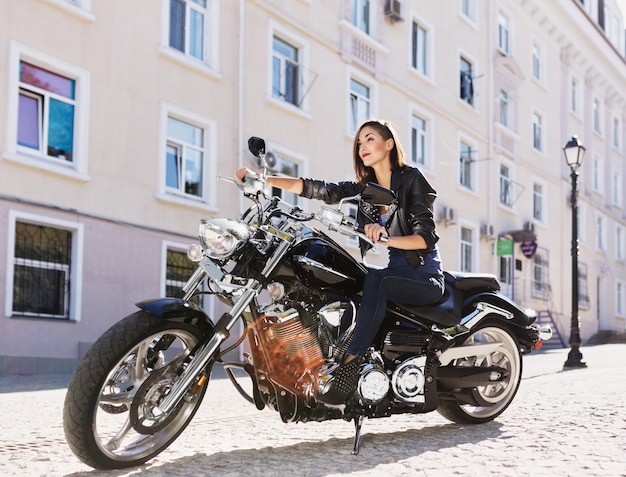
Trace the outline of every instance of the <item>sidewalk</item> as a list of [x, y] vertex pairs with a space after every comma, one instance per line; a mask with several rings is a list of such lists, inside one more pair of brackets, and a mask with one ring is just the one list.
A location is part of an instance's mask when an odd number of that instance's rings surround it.
[[276, 413], [270, 410], [258, 411], [239, 396], [227, 379], [218, 379], [211, 383], [207, 396], [193, 422], [173, 445], [143, 467], [107, 472], [95, 471], [77, 461], [65, 443], [62, 426], [62, 407], [69, 376], [0, 376], [0, 465], [0, 475], [41, 476], [129, 476], [134, 475], [163, 476], [300, 476], [323, 477], [352, 476], [358, 477], [469, 476], [580, 476], [603, 477], [626, 476], [626, 344], [609, 344], [581, 348], [587, 368], [562, 371], [568, 349], [547, 350], [524, 357], [524, 377], [518, 394], [509, 408], [496, 421], [476, 426], [464, 426], [451, 423], [435, 413], [365, 420], [360, 455], [352, 457], [353, 424], [343, 421], [284, 425]]

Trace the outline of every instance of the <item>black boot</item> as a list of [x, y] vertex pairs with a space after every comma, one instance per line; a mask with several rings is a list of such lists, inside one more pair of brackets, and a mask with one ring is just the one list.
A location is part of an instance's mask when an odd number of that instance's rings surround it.
[[358, 371], [360, 364], [360, 359], [354, 359], [346, 363], [341, 364], [333, 374], [333, 377], [329, 383], [326, 392], [317, 397], [318, 401], [326, 404], [335, 405], [344, 404], [348, 398], [355, 392], [359, 378]]

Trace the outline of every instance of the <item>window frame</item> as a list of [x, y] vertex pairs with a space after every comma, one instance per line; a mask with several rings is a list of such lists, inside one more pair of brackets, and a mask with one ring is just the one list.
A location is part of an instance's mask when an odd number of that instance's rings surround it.
[[[348, 135], [353, 136], [358, 128], [364, 121], [373, 117], [377, 117], [378, 91], [378, 83], [371, 78], [359, 73], [357, 69], [350, 67], [346, 78], [347, 86], [347, 113], [346, 122]], [[368, 100], [369, 110], [362, 120], [357, 118], [356, 124], [353, 123], [352, 106], [353, 101], [352, 100], [353, 94], [352, 85], [352, 81], [354, 81], [369, 89], [369, 102]]]
[[[409, 156], [406, 161], [415, 167], [418, 167], [425, 170], [433, 171], [433, 157], [432, 139], [434, 136], [434, 117], [417, 106], [412, 104], [410, 108], [409, 123], [409, 131], [410, 145]], [[418, 139], [418, 135], [421, 139], [424, 162], [414, 161], [413, 158], [417, 158], [415, 147], [415, 139]], [[417, 128], [414, 127], [416, 118], [423, 121], [425, 127], [420, 135]], [[414, 130], [418, 133], [414, 135]]]
[[603, 110], [601, 102], [598, 97], [594, 97], [592, 101], [592, 128], [594, 132], [601, 136], [603, 135], [602, 118], [602, 110]]
[[531, 261], [531, 297], [539, 299], [549, 299], [549, 250], [542, 247], [538, 247]]
[[532, 146], [534, 151], [541, 153], [545, 153], [546, 136], [545, 129], [545, 115], [537, 110], [532, 110]]
[[626, 228], [620, 224], [616, 224], [615, 235], [615, 256], [617, 260], [622, 261], [626, 260]]
[[[464, 272], [472, 272], [475, 270], [476, 262], [476, 241], [477, 231], [476, 227], [466, 224], [462, 224], [459, 228], [459, 271]], [[469, 242], [463, 238], [463, 232], [468, 230], [471, 235]], [[467, 263], [469, 259], [469, 268], [467, 267], [468, 263]]]
[[511, 39], [510, 16], [501, 11], [499, 11], [497, 15], [497, 49], [505, 56], [511, 56]]
[[[432, 78], [432, 70], [433, 64], [432, 59], [432, 33], [431, 35], [432, 28], [421, 19], [413, 16], [410, 31], [410, 39], [411, 48], [410, 63], [411, 69], [420, 75], [426, 78]], [[423, 42], [423, 48], [419, 48], [419, 31], [423, 32], [422, 36]], [[418, 35], [416, 35], [416, 27]], [[422, 54], [420, 56], [420, 50]]]
[[615, 315], [622, 318], [626, 317], [626, 281], [620, 279], [616, 279], [615, 286]]
[[[161, 115], [158, 182], [155, 196], [162, 200], [189, 206], [198, 207], [204, 210], [217, 211], [216, 170], [217, 138], [217, 121], [208, 118], [173, 105], [163, 102], [161, 106]], [[174, 191], [166, 185], [167, 173], [167, 148], [171, 142], [167, 132], [168, 121], [170, 117], [197, 127], [203, 130], [202, 194], [198, 196]]]
[[[474, 77], [475, 62], [471, 60], [464, 54], [460, 54], [459, 57], [459, 77], [458, 75], [459, 85], [458, 96], [459, 100], [473, 108], [475, 108], [475, 100]], [[464, 80], [469, 82], [467, 86], [464, 86]], [[469, 91], [465, 92], [465, 88], [469, 88]], [[464, 68], [465, 64], [469, 68]]]
[[[459, 159], [458, 180], [458, 184], [463, 190], [467, 190], [473, 192], [477, 192], [478, 188], [477, 179], [476, 160], [474, 156], [478, 153], [477, 143], [462, 135], [458, 139], [458, 153]], [[469, 156], [467, 157], [463, 155], [463, 145], [469, 147]], [[469, 181], [464, 180], [465, 174], [463, 172], [469, 170]]]
[[[161, 27], [161, 42], [160, 53], [171, 60], [181, 63], [195, 70], [214, 78], [220, 78], [219, 72], [220, 66], [220, 35], [219, 0], [206, 0], [206, 15], [203, 28], [204, 36], [203, 42], [204, 48], [204, 54], [202, 60], [181, 51], [170, 45], [170, 4], [171, 0], [161, 0], [161, 16], [162, 20]], [[190, 0], [182, 0], [187, 4]]]
[[[268, 47], [267, 87], [266, 96], [273, 104], [286, 108], [291, 111], [303, 112], [307, 112], [309, 108], [309, 97], [308, 93], [315, 75], [309, 68], [310, 56], [310, 43], [305, 37], [298, 34], [281, 24], [271, 19], [269, 23], [267, 43]], [[297, 50], [298, 60], [297, 59], [298, 69], [297, 80], [298, 97], [296, 102], [292, 103], [274, 94], [273, 89], [273, 64], [274, 54], [273, 41], [275, 37], [293, 47]]]
[[546, 79], [545, 54], [545, 47], [536, 40], [532, 42], [531, 51], [531, 68], [533, 79], [537, 81], [541, 85], [545, 85], [547, 81]]
[[[503, 160], [499, 161], [498, 176], [498, 202], [499, 206], [509, 209], [512, 209], [515, 202], [514, 194], [515, 196], [515, 171], [513, 165], [507, 161]], [[506, 168], [506, 170], [510, 172], [510, 175], [504, 176], [502, 174], [502, 168]], [[505, 180], [507, 182], [506, 191], [502, 188]], [[505, 196], [509, 200], [504, 201]]]
[[[350, 23], [362, 33], [371, 37], [375, 37], [376, 33], [375, 30], [376, 2], [373, 0], [350, 0]], [[367, 4], [368, 9], [367, 14], [367, 18], [364, 18], [364, 12], [365, 4]]]
[[[7, 115], [7, 143], [6, 158], [21, 164], [86, 181], [90, 179], [87, 173], [88, 161], [90, 72], [46, 53], [41, 52], [12, 40], [10, 44], [9, 75], [9, 92]], [[30, 91], [32, 95], [38, 95], [39, 88], [31, 89], [23, 88], [20, 78], [20, 65], [22, 61], [75, 81], [73, 105], [74, 109], [72, 161], [60, 160], [56, 157], [47, 155], [46, 144], [40, 143], [39, 150], [24, 146], [18, 145], [18, 129], [19, 97], [22, 90]], [[40, 116], [38, 120], [44, 120]]]
[[596, 251], [606, 253], [607, 251], [607, 220], [605, 215], [596, 211], [595, 218], [595, 243]]
[[[534, 179], [532, 183], [532, 198], [533, 196], [532, 210], [533, 220], [540, 223], [545, 225], [547, 222], [547, 184], [543, 181], [537, 180], [539, 179]], [[537, 207], [539, 205], [540, 212], [539, 217], [536, 215]], [[536, 186], [540, 186], [541, 190], [537, 195]]]
[[[5, 317], [23, 319], [42, 319], [61, 322], [81, 322], [83, 269], [84, 224], [15, 210], [9, 210], [8, 223], [7, 258], [5, 301]], [[15, 314], [13, 310], [13, 294], [16, 258], [15, 254], [16, 234], [16, 226], [18, 222], [67, 231], [71, 233], [71, 253], [69, 269], [70, 284], [69, 289], [69, 300], [67, 304], [67, 317], [45, 316], [34, 314]]]

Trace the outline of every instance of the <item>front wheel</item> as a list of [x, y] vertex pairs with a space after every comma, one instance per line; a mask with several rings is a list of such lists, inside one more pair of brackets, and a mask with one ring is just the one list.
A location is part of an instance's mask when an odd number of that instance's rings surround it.
[[437, 410], [443, 417], [457, 423], [477, 424], [493, 420], [505, 410], [512, 401], [520, 385], [522, 373], [522, 363], [521, 354], [516, 339], [508, 329], [494, 326], [486, 326], [473, 333], [463, 342], [463, 346], [498, 342], [502, 345], [495, 351], [487, 355], [467, 357], [453, 361], [452, 365], [457, 367], [468, 366], [486, 367], [497, 366], [507, 370], [508, 376], [506, 380], [484, 386], [479, 386], [470, 390], [470, 400], [481, 403], [480, 405], [468, 404], [452, 399], [441, 400]]
[[208, 379], [193, 388], [169, 414], [157, 417], [151, 412], [170, 390], [178, 375], [180, 366], [203, 336], [195, 326], [164, 320], [144, 311], [139, 311], [125, 318], [110, 328], [90, 349], [80, 363], [69, 384], [65, 400], [63, 418], [66, 439], [71, 449], [82, 462], [96, 469], [116, 469], [140, 465], [157, 455], [171, 444], [186, 427], [197, 411], [206, 391]]

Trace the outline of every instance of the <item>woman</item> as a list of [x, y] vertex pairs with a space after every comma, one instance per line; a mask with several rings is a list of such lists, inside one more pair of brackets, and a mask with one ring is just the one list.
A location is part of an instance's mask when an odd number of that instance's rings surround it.
[[[391, 209], [369, 207], [358, 210], [357, 221], [371, 241], [378, 242], [383, 234], [389, 237], [385, 244], [389, 250], [389, 262], [387, 268], [370, 270], [365, 279], [362, 300], [357, 312], [354, 333], [343, 362], [334, 372], [325, 393], [318, 396], [318, 400], [327, 404], [342, 404], [356, 390], [360, 361], [373, 341], [384, 318], [387, 300], [402, 304], [419, 305], [432, 303], [443, 297], [444, 281], [437, 244], [438, 239], [433, 218], [433, 204], [437, 194], [418, 169], [406, 165], [404, 151], [391, 124], [382, 120], [370, 120], [361, 125], [354, 138], [353, 155], [356, 180], [337, 183], [328, 183], [313, 179], [268, 177], [267, 184], [294, 193], [303, 197], [323, 200], [327, 203], [338, 203], [342, 198], [358, 194], [368, 182], [373, 182], [395, 192], [398, 199], [398, 206]], [[245, 168], [236, 171], [235, 176], [241, 181], [250, 171]], [[364, 255], [366, 243], [362, 242], [361, 249]]]

